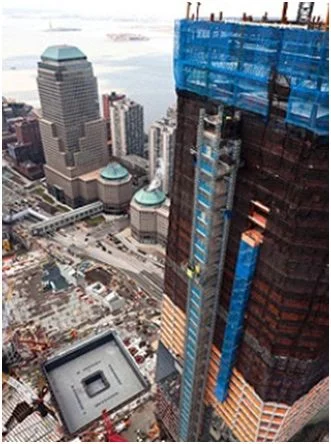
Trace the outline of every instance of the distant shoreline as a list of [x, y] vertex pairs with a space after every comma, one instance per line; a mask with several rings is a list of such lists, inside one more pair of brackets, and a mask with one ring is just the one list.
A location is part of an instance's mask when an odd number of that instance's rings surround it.
[[46, 32], [78, 32], [83, 30], [80, 28], [72, 28], [58, 27], [56, 28], [50, 28], [43, 31]]
[[109, 33], [105, 35], [107, 36], [107, 38], [115, 42], [120, 42], [139, 41], [146, 41], [150, 40], [149, 37], [140, 34], [126, 33]]

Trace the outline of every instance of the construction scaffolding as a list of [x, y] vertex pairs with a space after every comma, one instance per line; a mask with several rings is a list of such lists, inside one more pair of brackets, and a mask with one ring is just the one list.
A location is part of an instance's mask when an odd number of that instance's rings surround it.
[[311, 130], [320, 135], [328, 134], [328, 121], [329, 117], [328, 102], [329, 89], [328, 72], [328, 56], [329, 50], [328, 33], [317, 30], [309, 30], [296, 27], [282, 27], [269, 24], [236, 23], [182, 20], [176, 22], [175, 67], [176, 88], [189, 91], [238, 108], [256, 113], [265, 117], [269, 115], [271, 97], [270, 86], [275, 76], [282, 76], [284, 83], [292, 89], [288, 102], [286, 121], [291, 124]]
[[[275, 409], [289, 408], [311, 390], [328, 374], [326, 338], [327, 324], [327, 247], [325, 240], [328, 235], [328, 32], [287, 23], [286, 18], [280, 23], [258, 23], [228, 21], [182, 20], [176, 24], [174, 64], [178, 99], [178, 120], [165, 275], [165, 293], [172, 312], [165, 310], [165, 339], [171, 330], [177, 333], [166, 345], [183, 368], [180, 401], [177, 441], [196, 441], [200, 440], [205, 407], [210, 406], [240, 439], [277, 434], [282, 426], [260, 417], [254, 424], [254, 405], [258, 402], [262, 410], [269, 403], [275, 403]], [[231, 137], [222, 125], [218, 135], [216, 129], [220, 120], [227, 121], [222, 109], [234, 116], [241, 115], [236, 137], [241, 140], [240, 159], [222, 152]], [[221, 174], [223, 164], [241, 166], [231, 182], [229, 173]], [[253, 231], [258, 232], [256, 243], [247, 241]], [[174, 320], [173, 311], [180, 320], [174, 328], [169, 327]], [[242, 391], [238, 390], [236, 377], [240, 379]], [[235, 197], [229, 187], [230, 182], [235, 188]], [[245, 405], [245, 413], [240, 413], [240, 404]], [[263, 233], [263, 247], [258, 236]], [[184, 350], [182, 346], [184, 335], [186, 339]], [[252, 396], [243, 394], [246, 389]], [[211, 341], [214, 353], [210, 353]]]
[[193, 221], [190, 259], [187, 267], [188, 285], [186, 339], [184, 357], [184, 368], [182, 377], [181, 392], [179, 436], [181, 440], [186, 441], [195, 440], [200, 432], [203, 415], [203, 402], [204, 390], [213, 336], [213, 327], [215, 322], [218, 299], [218, 289], [221, 281], [227, 244], [229, 225], [234, 193], [237, 170], [239, 166], [240, 144], [236, 130], [237, 124], [240, 120], [240, 114], [231, 112], [220, 107], [218, 115], [208, 115], [201, 109], [197, 141], [197, 148], [192, 148], [191, 153], [196, 162]]

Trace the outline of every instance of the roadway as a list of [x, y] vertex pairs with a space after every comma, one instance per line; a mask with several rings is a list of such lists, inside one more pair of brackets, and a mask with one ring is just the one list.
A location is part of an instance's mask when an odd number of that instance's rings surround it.
[[101, 243], [106, 247], [107, 251], [103, 251], [101, 248], [96, 246], [96, 240], [92, 238], [85, 242], [86, 234], [76, 230], [64, 235], [58, 232], [54, 234], [53, 240], [67, 248], [74, 245], [77, 252], [81, 255], [111, 266], [118, 269], [126, 274], [131, 278], [147, 293], [160, 299], [163, 293], [163, 273], [160, 268], [151, 263], [145, 262], [145, 263], [129, 253], [123, 252], [105, 240]]

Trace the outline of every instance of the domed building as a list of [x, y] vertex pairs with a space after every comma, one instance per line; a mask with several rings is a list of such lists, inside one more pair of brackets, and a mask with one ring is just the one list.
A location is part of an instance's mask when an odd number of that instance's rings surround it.
[[97, 185], [99, 199], [104, 203], [104, 211], [113, 214], [121, 213], [128, 210], [132, 194], [132, 178], [128, 171], [123, 166], [116, 162], [111, 162], [105, 168], [101, 170]]
[[167, 239], [169, 211], [170, 202], [163, 191], [159, 189], [154, 189], [150, 190], [147, 186], [137, 191], [131, 200], [130, 209], [131, 230], [133, 238], [134, 238], [139, 242], [153, 244], [158, 243], [164, 246], [166, 245]]
[[132, 177], [127, 170], [123, 166], [116, 162], [110, 162], [107, 166], [103, 168], [84, 175], [80, 176], [80, 193], [86, 202], [91, 202], [97, 200], [102, 201], [104, 206], [104, 213], [119, 214], [126, 212], [129, 208], [130, 202], [132, 195]]

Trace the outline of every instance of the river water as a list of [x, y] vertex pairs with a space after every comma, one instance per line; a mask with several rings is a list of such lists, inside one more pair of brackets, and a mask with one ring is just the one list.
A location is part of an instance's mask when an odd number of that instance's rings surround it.
[[[147, 130], [151, 123], [165, 114], [167, 107], [175, 103], [175, 92], [172, 63], [173, 49], [173, 23], [137, 22], [116, 21], [99, 19], [64, 18], [52, 20], [51, 25], [48, 18], [30, 14], [26, 16], [21, 16], [3, 15], [3, 61], [2, 84], [4, 96], [24, 101], [36, 107], [40, 106], [36, 82], [37, 70], [37, 63], [42, 53], [48, 46], [58, 44], [66, 44], [78, 46], [93, 64], [94, 72], [98, 80], [99, 94], [114, 91], [124, 93], [144, 106], [145, 130]], [[107, 38], [106, 33], [128, 32], [142, 34], [149, 37], [149, 41], [114, 42]], [[46, 32], [50, 25], [54, 27], [78, 27], [83, 29], [79, 32]]]

